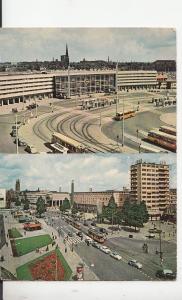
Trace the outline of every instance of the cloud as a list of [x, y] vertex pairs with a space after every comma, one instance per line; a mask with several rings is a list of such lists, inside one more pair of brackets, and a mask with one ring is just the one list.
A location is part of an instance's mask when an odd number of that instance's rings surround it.
[[14, 188], [15, 182], [18, 177], [21, 181], [21, 185], [22, 189], [37, 189], [38, 187], [42, 189], [58, 190], [61, 185], [63, 191], [70, 191], [71, 181], [75, 180], [75, 191], [88, 191], [89, 187], [93, 187], [94, 190], [121, 189], [124, 186], [130, 187], [130, 166], [135, 163], [138, 159], [143, 159], [143, 161], [154, 162], [158, 163], [165, 160], [170, 166], [170, 185], [174, 187], [176, 186], [176, 154], [144, 154], [140, 155], [112, 154], [107, 154], [103, 155], [69, 155], [65, 156], [57, 155], [23, 155], [19, 156], [13, 155], [0, 155], [0, 188]]
[[111, 60], [130, 61], [128, 60], [139, 61], [150, 61], [158, 59], [176, 59], [176, 33], [174, 29], [170, 28], [61, 28], [41, 28], [13, 29], [13, 28], [0, 29], [0, 57], [2, 61], [6, 61], [41, 60], [50, 60], [54, 57], [59, 59], [61, 54], [65, 53], [65, 46], [68, 42], [71, 61], [78, 61], [84, 58], [89, 59], [104, 59], [106, 60], [109, 55]]

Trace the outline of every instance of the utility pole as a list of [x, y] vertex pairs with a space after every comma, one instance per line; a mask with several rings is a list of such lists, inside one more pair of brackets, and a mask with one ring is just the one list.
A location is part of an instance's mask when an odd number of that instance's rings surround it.
[[68, 91], [67, 96], [69, 100], [70, 98], [70, 66], [68, 66]]
[[122, 105], [123, 109], [122, 114], [123, 118], [122, 116], [122, 147], [124, 147], [124, 96], [122, 100]]
[[100, 112], [100, 127], [102, 124], [102, 120], [101, 109]]
[[118, 112], [118, 63], [117, 61], [116, 68], [116, 116]]
[[17, 114], [15, 115], [15, 119], [16, 133], [16, 154], [20, 153], [19, 152], [18, 147], [18, 131], [17, 118]]
[[162, 240], [161, 233], [162, 235], [161, 224], [161, 217], [160, 215], [159, 226], [159, 246], [160, 260], [161, 267], [163, 264], [163, 259], [162, 244]]
[[35, 116], [37, 119], [37, 102], [35, 98], [35, 106], [36, 104], [35, 111]]

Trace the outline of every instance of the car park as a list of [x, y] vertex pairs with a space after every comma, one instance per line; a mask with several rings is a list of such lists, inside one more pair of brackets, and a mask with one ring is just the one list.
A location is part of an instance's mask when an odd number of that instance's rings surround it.
[[140, 263], [136, 260], [132, 259], [134, 260], [129, 260], [128, 263], [128, 265], [132, 266], [138, 269], [142, 269], [142, 267], [143, 267], [141, 263]]
[[172, 270], [168, 269], [164, 269], [162, 270], [157, 270], [156, 275], [156, 277], [163, 279], [170, 280], [174, 280], [176, 277], [176, 275]]
[[106, 246], [101, 246], [100, 249], [101, 251], [107, 254], [110, 254], [111, 252], [111, 250]]
[[110, 255], [111, 257], [117, 260], [121, 260], [123, 258], [116, 252], [111, 252]]

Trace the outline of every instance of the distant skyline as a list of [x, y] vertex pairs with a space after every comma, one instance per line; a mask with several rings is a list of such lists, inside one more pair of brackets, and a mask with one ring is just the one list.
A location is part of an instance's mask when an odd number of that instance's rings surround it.
[[60, 55], [65, 54], [66, 43], [68, 44], [70, 61], [79, 61], [84, 58], [87, 60], [107, 60], [108, 55], [111, 61], [134, 61], [149, 62], [161, 59], [172, 59], [176, 60], [176, 34], [175, 29], [169, 28], [61, 28], [37, 28], [39, 29], [31, 28], [23, 29], [9, 28], [0, 29], [0, 62], [11, 61], [11, 62], [45, 60], [60, 59]]
[[128, 155], [111, 153], [113, 154], [97, 155], [70, 155], [23, 155], [19, 156], [13, 155], [0, 155], [0, 188], [14, 189], [16, 180], [19, 178], [21, 183], [21, 190], [29, 189], [34, 191], [38, 188], [48, 190], [54, 190], [58, 191], [60, 186], [64, 192], [70, 192], [71, 180], [74, 180], [75, 184], [75, 191], [89, 191], [89, 188], [93, 188], [93, 191], [110, 190], [121, 190], [124, 186], [130, 189], [130, 166], [135, 163], [139, 159], [143, 158], [143, 161], [159, 163], [159, 162], [164, 161], [170, 165], [170, 186], [175, 188], [177, 184], [176, 175], [176, 154], [136, 154]]

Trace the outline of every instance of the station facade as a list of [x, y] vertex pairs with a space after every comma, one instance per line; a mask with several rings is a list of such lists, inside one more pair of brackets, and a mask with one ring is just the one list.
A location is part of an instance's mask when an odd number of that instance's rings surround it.
[[70, 70], [68, 67], [68, 70], [58, 71], [47, 73], [8, 73], [0, 73], [0, 106], [23, 102], [23, 103], [29, 100], [34, 100], [46, 98], [69, 98], [73, 96], [85, 95], [104, 92], [112, 92], [116, 91], [116, 85], [119, 91], [126, 90], [157, 88], [157, 71], [120, 71], [116, 72], [116, 70]]

